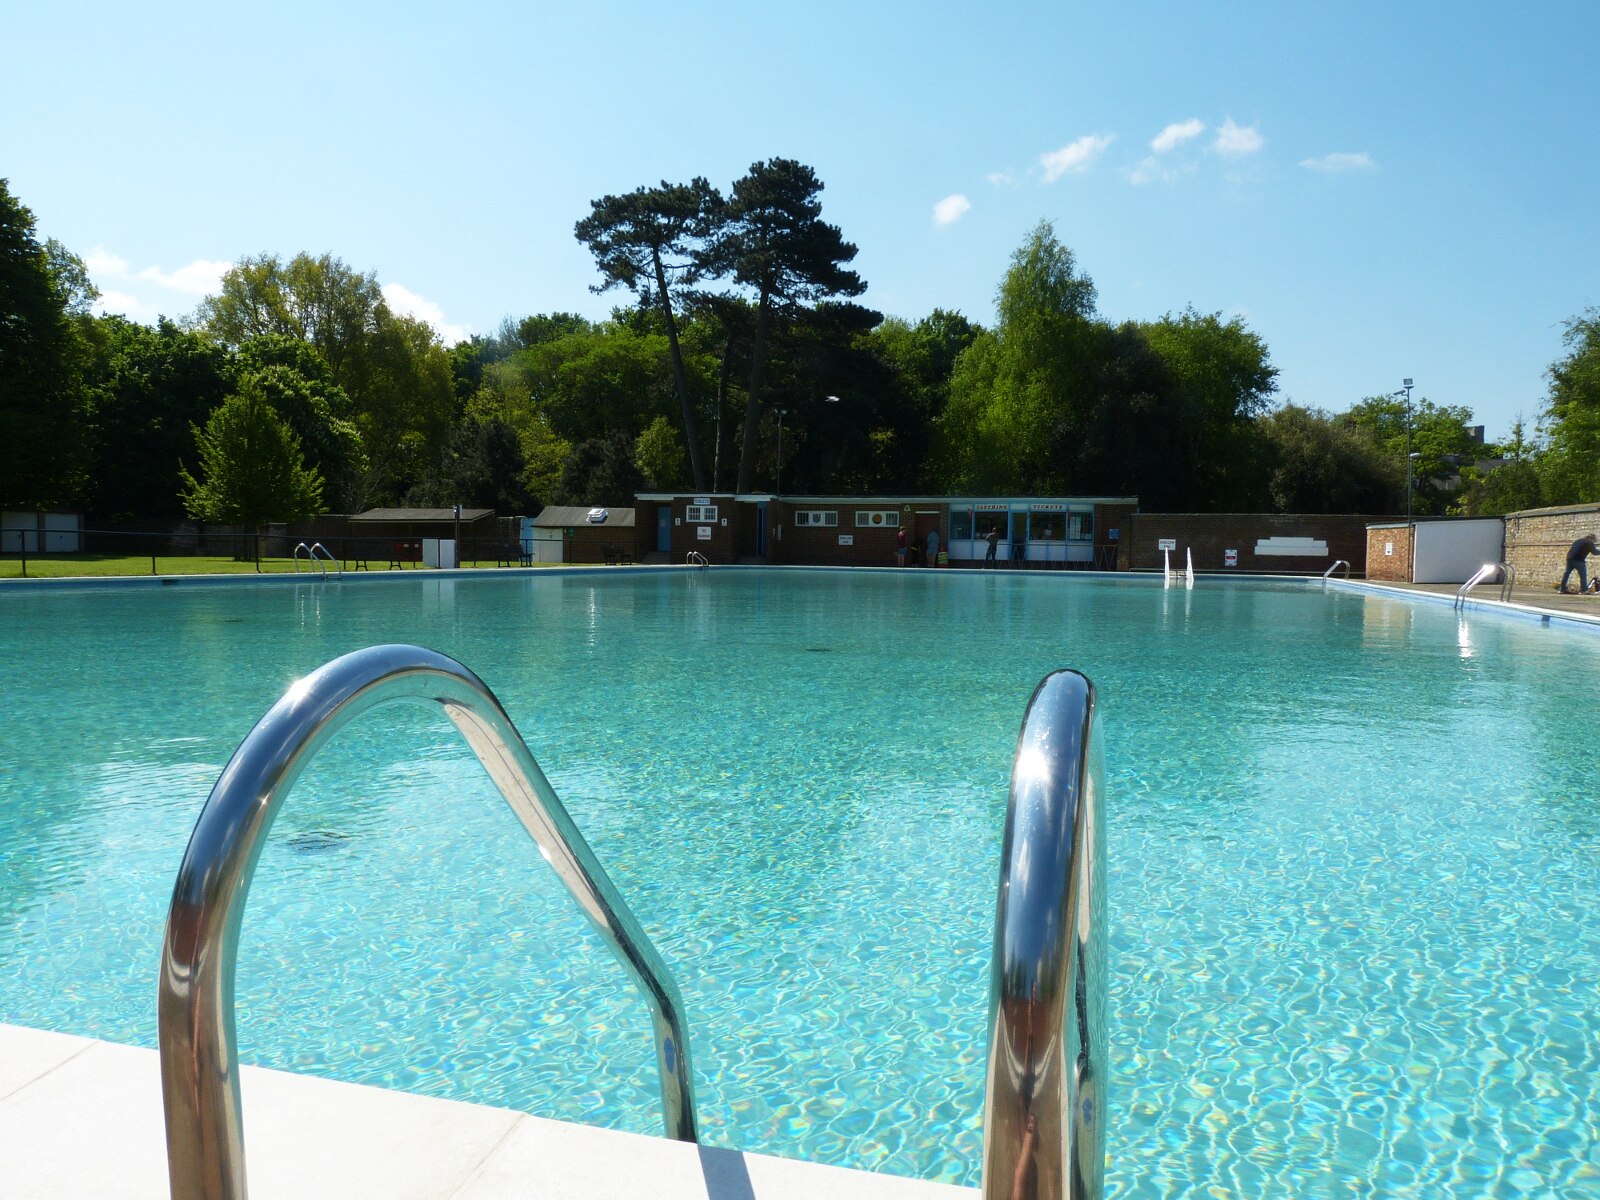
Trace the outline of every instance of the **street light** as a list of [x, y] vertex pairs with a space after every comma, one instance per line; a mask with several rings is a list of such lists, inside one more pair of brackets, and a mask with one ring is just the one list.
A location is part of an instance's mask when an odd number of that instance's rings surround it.
[[775, 495], [781, 495], [782, 444], [783, 436], [783, 421], [787, 410], [781, 407], [777, 409], [778, 422], [777, 462], [776, 473], [777, 483], [775, 489]]
[[1413, 454], [1411, 450], [1412, 422], [1412, 415], [1410, 395], [1413, 385], [1413, 379], [1409, 377], [1403, 379], [1402, 388], [1391, 395], [1397, 398], [1403, 396], [1405, 401], [1405, 447], [1408, 465], [1407, 486], [1407, 502], [1406, 515], [1409, 523], [1412, 513], [1412, 467], [1415, 461], [1420, 458], [1420, 454]]

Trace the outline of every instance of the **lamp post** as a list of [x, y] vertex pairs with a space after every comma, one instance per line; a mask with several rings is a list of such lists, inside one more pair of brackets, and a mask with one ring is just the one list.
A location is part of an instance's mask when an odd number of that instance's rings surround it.
[[1412, 452], [1407, 454], [1407, 519], [1409, 524], [1412, 514], [1412, 493], [1414, 466], [1421, 456], [1419, 452]]
[[783, 421], [787, 410], [781, 407], [777, 409], [778, 421], [778, 429], [776, 479], [775, 495], [781, 495], [782, 446], [783, 436]]
[[1408, 523], [1412, 515], [1412, 479], [1413, 463], [1421, 456], [1412, 453], [1411, 447], [1412, 425], [1412, 415], [1410, 395], [1413, 385], [1413, 379], [1409, 377], [1403, 379], [1402, 388], [1392, 395], [1397, 398], [1403, 396], [1405, 401], [1405, 448], [1407, 460], [1407, 497], [1406, 514]]

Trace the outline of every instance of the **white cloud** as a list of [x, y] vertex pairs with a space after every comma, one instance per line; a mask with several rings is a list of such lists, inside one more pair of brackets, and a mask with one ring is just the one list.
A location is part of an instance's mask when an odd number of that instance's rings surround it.
[[949, 225], [961, 218], [972, 206], [966, 196], [959, 194], [951, 194], [933, 205], [933, 218], [935, 223], [942, 226]]
[[1152, 150], [1159, 154], [1166, 153], [1182, 143], [1198, 136], [1207, 128], [1198, 118], [1192, 118], [1186, 121], [1168, 124], [1150, 143]]
[[1241, 127], [1229, 117], [1219, 129], [1213, 147], [1216, 152], [1225, 157], [1235, 158], [1246, 156], [1257, 152], [1265, 145], [1265, 140], [1255, 126]]
[[1066, 173], [1080, 173], [1085, 171], [1099, 158], [1114, 139], [1114, 135], [1086, 135], [1059, 149], [1041, 155], [1039, 160], [1044, 169], [1044, 182], [1053, 182]]
[[232, 267], [231, 263], [199, 259], [170, 273], [164, 272], [159, 267], [148, 267], [138, 272], [135, 278], [155, 283], [168, 289], [202, 297], [219, 291], [223, 275]]
[[1339, 153], [1328, 153], [1318, 158], [1309, 158], [1301, 161], [1300, 165], [1305, 168], [1324, 173], [1337, 173], [1374, 170], [1377, 165], [1367, 153]]
[[93, 307], [101, 314], [120, 314], [136, 321], [147, 322], [155, 320], [159, 313], [132, 294], [113, 290], [103, 290]]
[[1152, 155], [1143, 159], [1129, 174], [1129, 181], [1135, 185], [1142, 185], [1155, 182], [1170, 183], [1183, 176], [1193, 174], [1198, 170], [1198, 163], [1191, 161], [1174, 164], [1169, 160]]
[[1017, 182], [1015, 174], [1009, 169], [1004, 171], [992, 172], [985, 176], [986, 181], [992, 185], [997, 186], [1013, 185]]
[[97, 246], [84, 257], [84, 265], [91, 275], [101, 275], [120, 278], [128, 273], [129, 263], [124, 259], [107, 251], [102, 247]]
[[391, 310], [399, 314], [415, 318], [431, 325], [447, 346], [468, 339], [471, 331], [465, 326], [448, 323], [438, 305], [396, 283], [383, 284], [381, 289], [384, 299]]

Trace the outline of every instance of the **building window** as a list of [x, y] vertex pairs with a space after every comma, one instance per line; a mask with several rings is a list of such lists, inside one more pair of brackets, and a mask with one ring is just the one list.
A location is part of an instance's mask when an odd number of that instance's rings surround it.
[[1028, 533], [1030, 542], [1050, 542], [1062, 540], [1067, 537], [1067, 514], [1058, 508], [1053, 509], [1034, 509], [1030, 511]]
[[693, 524], [715, 524], [717, 520], [717, 506], [713, 505], [702, 506], [690, 505], [686, 507], [686, 521]]
[[897, 528], [900, 523], [900, 515], [899, 510], [858, 510], [855, 514], [855, 524], [857, 528]]
[[798, 510], [793, 513], [795, 527], [836, 527], [838, 523], [838, 515], [836, 510]]
[[1072, 512], [1067, 515], [1067, 536], [1069, 540], [1080, 541], [1092, 540], [1094, 535], [1094, 517], [1092, 512]]

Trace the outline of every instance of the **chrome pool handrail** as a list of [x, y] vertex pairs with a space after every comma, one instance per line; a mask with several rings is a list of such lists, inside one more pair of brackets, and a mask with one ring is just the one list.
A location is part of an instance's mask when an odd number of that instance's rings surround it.
[[314, 560], [320, 557], [334, 567], [337, 577], [342, 579], [343, 574], [342, 563], [335, 559], [322, 543], [317, 542], [310, 545], [309, 552]]
[[1014, 759], [1003, 844], [992, 968], [981, 1194], [984, 1200], [1099, 1200], [1103, 1189], [1106, 1084], [1107, 1008], [1104, 797], [1103, 768], [1093, 685], [1079, 672], [1062, 670], [1046, 676], [1031, 697]]
[[697, 550], [689, 550], [686, 556], [686, 565], [691, 565], [703, 570], [709, 567], [709, 561], [702, 553]]
[[1325, 580], [1331, 577], [1340, 566], [1344, 566], [1344, 572], [1343, 577], [1348, 580], [1350, 578], [1351, 564], [1346, 560], [1340, 559], [1334, 561], [1330, 566], [1323, 574], [1322, 578]]
[[296, 574], [300, 574], [300, 558], [303, 550], [306, 554], [310, 564], [316, 566], [322, 575], [326, 576], [326, 568], [318, 561], [312, 548], [302, 541], [295, 546], [293, 552], [293, 567]]
[[662, 961], [589, 848], [498, 700], [473, 672], [444, 655], [414, 645], [370, 646], [335, 660], [295, 683], [248, 734], [224, 769], [198, 818], [175, 883], [163, 947], [158, 1003], [159, 1039], [172, 1200], [243, 1200], [247, 1195], [234, 1015], [235, 964], [245, 898], [268, 831], [288, 792], [312, 756], [339, 728], [374, 706], [393, 700], [432, 701], [443, 708], [570, 893], [646, 995], [651, 1010], [668, 1136], [696, 1141], [692, 1073], [679, 993]]
[[1453, 607], [1458, 608], [1464, 607], [1467, 597], [1474, 587], [1498, 574], [1501, 586], [1499, 598], [1501, 602], [1507, 602], [1515, 586], [1515, 568], [1507, 563], [1484, 563], [1473, 576], [1460, 587], [1455, 595]]

